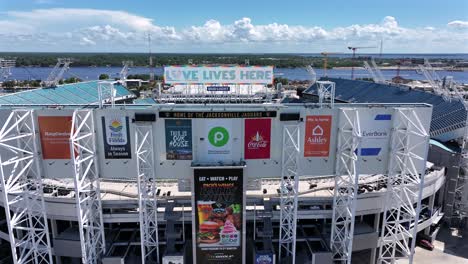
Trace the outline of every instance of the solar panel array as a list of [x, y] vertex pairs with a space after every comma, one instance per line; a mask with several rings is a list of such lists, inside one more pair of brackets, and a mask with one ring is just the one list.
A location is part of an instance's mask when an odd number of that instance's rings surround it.
[[[54, 88], [42, 88], [0, 96], [0, 105], [22, 104], [25, 105], [35, 104], [46, 105], [56, 105], [79, 104], [98, 104], [98, 85], [99, 81], [90, 81], [88, 82], [84, 82], [60, 85]], [[116, 91], [115, 97], [116, 101], [137, 97], [133, 93], [128, 90], [122, 85], [115, 82], [114, 87]]]
[[[442, 97], [435, 94], [419, 90], [410, 89], [406, 87], [397, 86], [386, 84], [382, 84], [365, 81], [343, 79], [337, 78], [321, 78], [321, 80], [327, 80], [335, 82], [335, 99], [341, 101], [351, 103], [425, 103], [433, 105], [433, 112], [430, 132], [431, 136], [436, 136], [442, 134], [464, 127], [466, 120], [466, 112], [462, 102], [453, 98], [452, 102], [444, 101]], [[317, 84], [314, 84], [303, 93], [317, 95]]]

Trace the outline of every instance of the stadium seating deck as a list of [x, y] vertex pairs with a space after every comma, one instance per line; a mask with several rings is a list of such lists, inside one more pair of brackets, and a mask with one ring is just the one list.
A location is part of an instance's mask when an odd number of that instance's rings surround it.
[[[466, 112], [464, 108], [463, 103], [458, 100], [454, 99], [450, 102], [444, 100], [441, 96], [428, 92], [387, 84], [381, 84], [365, 81], [354, 80], [335, 78], [322, 78], [319, 80], [327, 80], [335, 82], [335, 99], [345, 102], [352, 103], [425, 103], [433, 105], [433, 112], [430, 132], [431, 136], [435, 136], [455, 130], [464, 127], [466, 120]], [[303, 92], [306, 94], [317, 95], [317, 84], [315, 84]]]

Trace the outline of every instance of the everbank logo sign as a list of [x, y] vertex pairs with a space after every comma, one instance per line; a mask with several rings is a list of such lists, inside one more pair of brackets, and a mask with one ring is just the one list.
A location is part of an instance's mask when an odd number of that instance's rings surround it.
[[245, 146], [244, 150], [245, 154], [245, 159], [270, 159], [271, 131], [271, 119], [245, 119], [245, 130], [244, 141]]
[[331, 124], [332, 117], [329, 115], [319, 115], [315, 116], [306, 116], [306, 123], [304, 145], [304, 157], [329, 157], [330, 142]]

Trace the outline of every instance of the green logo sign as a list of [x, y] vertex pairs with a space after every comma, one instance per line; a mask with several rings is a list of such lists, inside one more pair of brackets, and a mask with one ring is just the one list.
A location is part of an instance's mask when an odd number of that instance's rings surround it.
[[208, 139], [211, 144], [212, 145], [216, 147], [221, 147], [225, 145], [226, 145], [229, 140], [229, 134], [226, 128], [222, 127], [215, 127], [211, 129], [208, 134]]

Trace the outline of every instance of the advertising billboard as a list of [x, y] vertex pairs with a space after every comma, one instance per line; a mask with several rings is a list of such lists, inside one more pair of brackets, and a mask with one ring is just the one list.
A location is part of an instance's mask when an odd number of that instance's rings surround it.
[[168, 84], [264, 84], [264, 85], [273, 83], [273, 66], [239, 66], [235, 67], [231, 66], [164, 66], [164, 81]]
[[43, 159], [70, 159], [71, 157], [69, 140], [71, 131], [72, 121], [72, 116], [39, 116], [38, 119], [39, 128]]
[[203, 120], [201, 123], [203, 124], [203, 128], [200, 129], [203, 131], [203, 142], [201, 146], [199, 146], [199, 158], [202, 160], [215, 162], [222, 161], [228, 161], [233, 159], [233, 152], [232, 148], [233, 134], [232, 130], [233, 130], [232, 120], [228, 119], [210, 119], [208, 120]]
[[244, 155], [245, 159], [270, 159], [271, 132], [271, 119], [245, 119], [244, 134]]
[[192, 160], [193, 155], [192, 152], [192, 120], [172, 119], [166, 119], [165, 122], [166, 148], [166, 160]]
[[105, 159], [131, 159], [130, 131], [129, 130], [129, 120], [128, 116], [116, 115], [109, 115], [101, 117], [103, 129], [104, 147]]
[[304, 147], [304, 157], [328, 157], [330, 152], [330, 140], [332, 119], [332, 115], [307, 115], [306, 118], [305, 130]]
[[196, 210], [194, 216], [193, 222], [194, 240], [194, 263], [244, 263], [245, 237], [245, 229], [244, 212], [245, 201], [243, 168], [224, 168], [218, 167], [210, 169], [194, 169], [193, 191], [194, 195], [192, 207]]
[[361, 145], [361, 149], [359, 154], [362, 156], [379, 156], [386, 155], [388, 151], [388, 147], [390, 139], [391, 131], [393, 123], [392, 122], [392, 116], [391, 112], [386, 111], [376, 112], [364, 111], [360, 111], [360, 117], [362, 121], [360, 123], [362, 139]]

